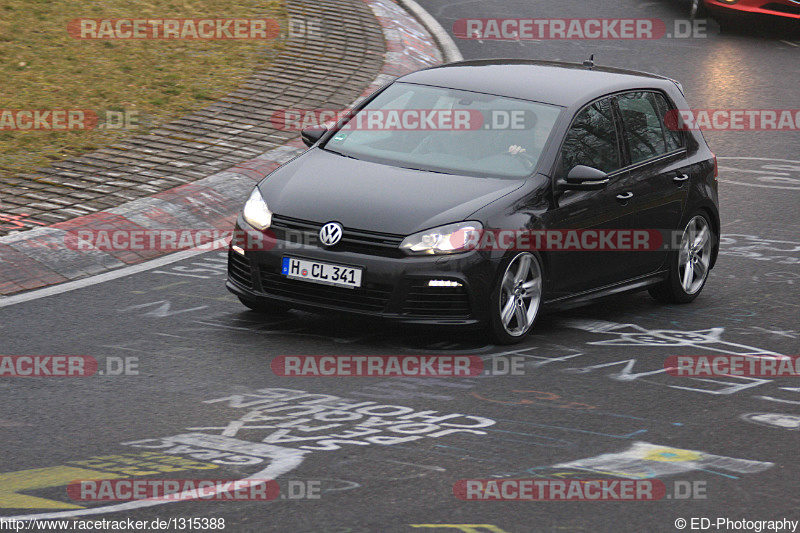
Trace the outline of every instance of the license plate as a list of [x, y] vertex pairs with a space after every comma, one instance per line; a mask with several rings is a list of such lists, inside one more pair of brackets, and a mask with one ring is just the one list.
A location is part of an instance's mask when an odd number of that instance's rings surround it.
[[288, 257], [284, 257], [282, 263], [282, 274], [287, 276], [288, 278], [329, 285], [348, 288], [356, 288], [361, 286], [362, 269], [345, 266]]

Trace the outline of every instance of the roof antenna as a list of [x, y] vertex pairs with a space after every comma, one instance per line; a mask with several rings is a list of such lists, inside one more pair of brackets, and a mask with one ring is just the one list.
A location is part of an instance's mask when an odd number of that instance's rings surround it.
[[594, 54], [591, 54], [590, 58], [588, 60], [584, 60], [583, 62], [583, 66], [589, 68], [587, 69], [592, 70], [595, 65], [594, 62]]

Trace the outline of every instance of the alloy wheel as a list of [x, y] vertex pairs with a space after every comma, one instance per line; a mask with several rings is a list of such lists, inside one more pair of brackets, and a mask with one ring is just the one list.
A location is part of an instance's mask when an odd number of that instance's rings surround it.
[[691, 295], [696, 293], [702, 288], [709, 271], [712, 247], [711, 230], [705, 218], [701, 216], [694, 216], [687, 225], [682, 236], [678, 261], [680, 283], [685, 293]]
[[539, 263], [531, 253], [520, 253], [508, 265], [503, 276], [499, 301], [500, 320], [505, 331], [513, 337], [518, 337], [527, 333], [537, 316], [541, 300], [542, 290], [542, 278]]

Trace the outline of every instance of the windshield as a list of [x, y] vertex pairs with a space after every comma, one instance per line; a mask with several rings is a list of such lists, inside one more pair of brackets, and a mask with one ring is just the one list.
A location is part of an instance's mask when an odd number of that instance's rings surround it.
[[466, 91], [395, 82], [349, 120], [325, 145], [325, 149], [342, 155], [401, 167], [455, 174], [515, 178], [527, 177], [536, 169], [540, 156], [562, 108], [551, 105]]

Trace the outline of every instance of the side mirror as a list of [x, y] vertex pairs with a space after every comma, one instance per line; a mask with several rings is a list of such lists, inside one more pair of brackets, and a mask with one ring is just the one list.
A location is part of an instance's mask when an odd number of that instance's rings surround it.
[[307, 128], [301, 131], [301, 136], [302, 140], [306, 146], [311, 147], [328, 131], [326, 127], [322, 126], [315, 127]]
[[607, 185], [609, 181], [607, 174], [601, 170], [583, 165], [577, 165], [571, 169], [565, 179], [564, 188], [578, 190], [597, 190], [601, 189]]

